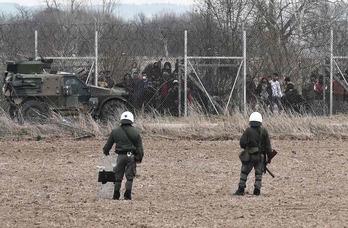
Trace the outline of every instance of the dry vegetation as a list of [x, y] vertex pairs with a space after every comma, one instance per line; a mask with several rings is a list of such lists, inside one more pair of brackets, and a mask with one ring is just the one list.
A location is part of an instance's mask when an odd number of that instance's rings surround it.
[[[190, 116], [186, 118], [180, 118], [169, 116], [162, 117], [158, 115], [150, 114], [139, 114], [136, 118], [136, 126], [140, 131], [144, 135], [166, 138], [174, 138], [204, 140], [215, 140], [238, 139], [243, 131], [248, 125], [248, 115], [238, 113], [228, 116], [208, 116], [202, 115], [198, 112], [192, 112]], [[53, 137], [58, 137], [79, 139], [98, 136], [106, 136], [113, 128], [119, 124], [118, 121], [112, 122], [105, 124], [95, 120], [90, 115], [81, 115], [77, 117], [64, 117], [57, 115], [52, 116], [46, 124], [35, 125], [27, 124], [20, 124], [12, 120], [2, 111], [0, 118], [1, 127], [0, 134], [0, 138], [32, 138], [38, 140], [42, 138]], [[282, 114], [264, 114], [264, 122], [263, 126], [268, 129], [270, 134], [273, 139], [305, 139], [324, 138], [331, 137], [340, 139], [348, 137], [348, 116], [344, 115], [326, 116], [303, 116], [292, 114], [280, 113]]]

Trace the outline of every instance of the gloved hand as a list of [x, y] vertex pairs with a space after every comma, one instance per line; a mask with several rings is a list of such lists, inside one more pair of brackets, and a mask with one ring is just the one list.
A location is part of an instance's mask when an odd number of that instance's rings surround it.
[[141, 158], [140, 160], [138, 156], [135, 156], [134, 159], [136, 163], [141, 163], [142, 162]]
[[103, 151], [103, 153], [105, 156], [109, 156], [109, 151]]

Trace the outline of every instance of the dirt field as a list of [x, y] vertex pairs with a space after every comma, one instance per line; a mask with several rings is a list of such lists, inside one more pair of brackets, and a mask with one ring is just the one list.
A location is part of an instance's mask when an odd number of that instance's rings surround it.
[[133, 201], [116, 201], [96, 198], [97, 180], [97, 166], [105, 139], [101, 138], [80, 141], [57, 139], [46, 139], [39, 141], [1, 141], [0, 152], [0, 227], [262, 227], [348, 227], [348, 182], [347, 169], [348, 155], [346, 151], [348, 142], [330, 139], [323, 141], [300, 141], [272, 140], [272, 146], [278, 150], [279, 154], [268, 168], [276, 174], [274, 179], [268, 174], [264, 176], [261, 197], [252, 196], [254, 175], [249, 176], [246, 196], [241, 197], [233, 196], [239, 180], [240, 165], [237, 155], [239, 148], [238, 141], [185, 141], [148, 138], [144, 138], [145, 156], [144, 161], [138, 168], [139, 177], [134, 181]]

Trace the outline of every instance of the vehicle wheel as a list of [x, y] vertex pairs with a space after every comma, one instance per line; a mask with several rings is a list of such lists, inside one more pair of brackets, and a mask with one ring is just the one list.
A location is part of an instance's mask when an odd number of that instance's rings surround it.
[[103, 122], [108, 122], [108, 121], [112, 122], [115, 121], [119, 121], [121, 114], [125, 111], [129, 110], [127, 107], [127, 105], [121, 101], [115, 100], [110, 100], [105, 103], [101, 109], [100, 118]]
[[8, 112], [10, 118], [15, 121], [15, 122], [20, 123], [19, 114], [19, 110], [18, 106], [14, 105], [10, 105]]
[[19, 122], [18, 119], [18, 106], [17, 106], [14, 104], [10, 103], [6, 101], [2, 104], [2, 109], [3, 109], [8, 118], [17, 122]]
[[42, 102], [35, 100], [30, 100], [21, 105], [20, 110], [20, 114], [25, 122], [34, 123], [40, 123], [40, 124], [44, 123], [47, 119], [49, 111], [46, 105]]

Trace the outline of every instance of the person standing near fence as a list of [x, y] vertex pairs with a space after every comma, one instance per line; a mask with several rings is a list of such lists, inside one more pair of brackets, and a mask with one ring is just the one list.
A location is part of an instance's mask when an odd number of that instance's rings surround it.
[[254, 167], [255, 171], [255, 179], [253, 195], [259, 196], [261, 192], [262, 174], [264, 170], [264, 156], [269, 156], [272, 152], [270, 140], [268, 132], [266, 129], [261, 127], [262, 123], [262, 115], [258, 112], [253, 112], [249, 118], [249, 122], [250, 126], [244, 132], [240, 140], [240, 147], [244, 149], [248, 149], [250, 156], [250, 160], [247, 162], [242, 162], [239, 185], [237, 190], [233, 195], [243, 195], [246, 187], [247, 178], [249, 174]]
[[278, 108], [279, 113], [282, 109], [282, 106], [281, 101], [282, 93], [279, 81], [278, 82], [279, 77], [277, 73], [273, 73], [273, 78], [271, 81], [272, 96], [271, 101], [270, 110], [273, 114], [274, 107], [274, 103], [276, 103]]
[[162, 69], [162, 73], [163, 75], [166, 71], [168, 74], [169, 75], [173, 74], [172, 73], [171, 65], [170, 62], [166, 62], [165, 61], [164, 66]]
[[339, 77], [339, 80], [335, 79], [333, 81], [333, 110], [334, 114], [345, 111], [344, 110], [344, 100], [346, 92], [343, 86], [341, 85], [347, 85], [347, 84], [344, 79], [343, 75], [339, 74], [341, 73], [336, 73], [338, 79]]
[[129, 72], [132, 77], [134, 73], [139, 72], [140, 72], [140, 70], [137, 62], [133, 62], [131, 68]]
[[249, 74], [247, 74], [246, 79], [247, 77], [246, 86], [246, 97], [247, 103], [250, 109], [254, 109], [257, 101], [256, 96], [256, 85], [254, 81], [252, 76]]
[[310, 77], [309, 81], [307, 81], [304, 85], [302, 89], [302, 94], [305, 100], [311, 104], [312, 106], [316, 96], [314, 89], [315, 89], [316, 82], [317, 84], [316, 77], [317, 77], [316, 74], [312, 73], [312, 75]]
[[134, 104], [133, 104], [136, 108], [141, 109], [143, 104], [144, 98], [144, 94], [146, 87], [147, 80], [145, 74], [145, 80], [144, 78], [144, 74], [141, 74], [141, 75], [137, 73], [137, 79], [135, 79], [135, 93]]
[[134, 117], [132, 113], [128, 111], [121, 113], [121, 126], [114, 129], [109, 136], [107, 142], [103, 148], [103, 152], [107, 157], [109, 154], [109, 152], [114, 144], [116, 144], [115, 153], [118, 153], [116, 169], [114, 170], [115, 174], [115, 184], [113, 198], [115, 200], [119, 200], [120, 196], [120, 191], [123, 178], [124, 174], [126, 177], [127, 181], [126, 181], [124, 197], [125, 200], [130, 200], [132, 199], [131, 195], [133, 183], [133, 180], [136, 174], [136, 163], [141, 163], [144, 155], [143, 148], [142, 140], [140, 135], [137, 131], [132, 125], [134, 122]]
[[267, 76], [266, 76], [262, 78], [258, 85], [256, 89], [256, 94], [257, 94], [262, 107], [265, 112], [268, 110], [268, 107], [271, 95], [272, 94], [271, 87], [270, 83], [268, 81]]
[[323, 75], [319, 75], [319, 79], [317, 83], [316, 83], [314, 87], [314, 91], [316, 95], [316, 100], [323, 100], [324, 88], [324, 77]]

